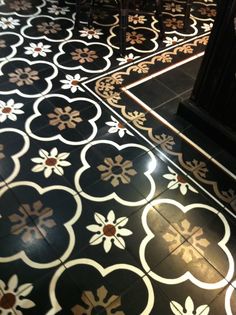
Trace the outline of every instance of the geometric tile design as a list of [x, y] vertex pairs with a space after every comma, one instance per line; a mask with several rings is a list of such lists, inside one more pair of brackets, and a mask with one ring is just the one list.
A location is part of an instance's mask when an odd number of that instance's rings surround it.
[[[186, 126], [187, 122], [180, 122], [172, 118], [168, 122], [154, 110], [157, 106], [179, 95], [171, 80], [174, 69], [180, 70], [182, 63], [186, 66], [185, 81], [192, 84], [194, 78], [189, 74], [191, 62], [204, 53], [216, 12], [216, 4], [211, 0], [193, 1], [188, 28], [184, 28], [183, 19], [184, 1], [164, 2], [165, 39], [160, 42], [158, 24], [154, 17], [137, 14], [130, 15], [127, 36], [127, 56], [119, 56], [118, 31], [118, 16], [114, 1], [101, 1], [96, 5], [94, 26], [89, 29], [86, 22], [86, 7], [89, 3], [83, 0], [81, 26], [78, 32], [74, 33], [75, 3], [67, 0], [61, 8], [56, 0], [24, 0], [0, 1], [0, 249], [0, 313], [16, 315], [95, 314], [163, 314], [232, 315], [236, 313], [235, 296], [235, 203], [235, 175], [213, 161], [213, 156], [207, 155], [182, 135], [182, 130], [175, 128], [175, 124]], [[158, 80], [164, 72], [166, 81], [158, 81], [155, 89], [149, 85], [150, 78]], [[142, 103], [142, 95], [151, 102]]]

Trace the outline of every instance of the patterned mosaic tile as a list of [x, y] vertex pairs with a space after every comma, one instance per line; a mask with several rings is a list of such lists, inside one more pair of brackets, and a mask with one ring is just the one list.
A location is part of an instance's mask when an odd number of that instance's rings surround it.
[[[216, 6], [213, 0], [199, 0], [193, 1], [188, 27], [183, 27], [184, 1], [165, 1], [163, 8], [166, 37], [160, 42], [158, 24], [153, 16], [130, 15], [127, 36], [127, 54], [123, 57], [119, 56], [118, 17], [115, 1], [101, 0], [96, 5], [93, 28], [86, 27], [88, 2], [82, 1], [81, 25], [78, 32], [74, 32], [75, 12], [75, 1], [66, 1], [62, 7], [54, 0], [0, 0], [0, 246], [0, 314], [5, 315], [80, 315], [108, 314], [125, 315], [143, 314], [192, 315], [233, 315], [236, 311], [234, 300], [235, 292], [235, 176], [216, 162], [218, 156], [224, 159], [223, 151], [206, 156], [184, 138], [182, 132], [189, 126], [186, 122], [175, 119], [169, 110], [165, 113], [164, 104], [170, 104], [172, 99], [181, 98], [187, 83], [190, 90], [197, 68], [190, 61], [201, 56], [205, 49], [216, 12]], [[156, 82], [159, 88], [153, 92], [150, 82]], [[161, 104], [163, 115], [154, 115]], [[177, 83], [173, 74], [180, 79]]]

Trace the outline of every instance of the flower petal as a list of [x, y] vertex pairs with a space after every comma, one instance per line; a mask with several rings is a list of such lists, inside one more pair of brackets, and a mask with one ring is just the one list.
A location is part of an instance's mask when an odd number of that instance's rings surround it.
[[14, 105], [14, 109], [19, 109], [23, 107], [25, 105], [22, 103], [17, 103], [15, 104]]
[[128, 229], [124, 228], [120, 229], [119, 229], [117, 234], [118, 234], [122, 236], [127, 236], [133, 234], [133, 232]]
[[196, 310], [196, 315], [208, 315], [210, 311], [210, 309], [208, 305], [203, 305], [199, 306]]
[[103, 237], [100, 236], [96, 234], [92, 236], [89, 242], [90, 245], [96, 245], [100, 244], [103, 240]]
[[44, 170], [45, 166], [43, 165], [36, 165], [30, 170], [33, 172], [40, 172]]
[[188, 184], [189, 191], [190, 190], [193, 192], [198, 193], [198, 192], [195, 188]]
[[[7, 101], [7, 106], [13, 107], [12, 106], [14, 105], [14, 108], [16, 104], [14, 104], [14, 101], [15, 100], [11, 99]], [[22, 105], [23, 105], [23, 104], [22, 103]]]
[[17, 117], [14, 113], [10, 113], [8, 116], [9, 119], [13, 121], [16, 121], [17, 119]]
[[4, 290], [6, 286], [4, 282], [0, 279], [0, 287], [3, 291]]
[[123, 238], [119, 237], [118, 237], [114, 239], [114, 244], [119, 248], [124, 250], [125, 248], [125, 242]]
[[97, 233], [95, 232], [100, 232], [102, 234], [101, 230], [102, 232], [102, 227], [98, 225], [93, 224], [91, 225], [90, 225], [86, 227], [89, 231], [93, 232]]
[[115, 219], [115, 214], [113, 210], [112, 210], [108, 213], [107, 218], [108, 222], [110, 223], [114, 223]]
[[68, 158], [70, 154], [71, 153], [63, 152], [61, 153], [59, 153], [57, 157], [59, 160], [62, 159], [64, 160]]
[[125, 129], [120, 129], [118, 133], [121, 138], [123, 138], [125, 134]]
[[188, 310], [189, 313], [193, 313], [194, 309], [194, 305], [193, 301], [190, 296], [188, 296], [185, 302], [185, 306], [186, 310]]
[[27, 283], [20, 285], [18, 288], [18, 292], [20, 292], [20, 296], [26, 296], [30, 294], [33, 289], [33, 285], [32, 287], [31, 283]]
[[175, 181], [173, 181], [169, 182], [169, 184], [167, 186], [167, 188], [171, 189], [174, 190], [172, 189], [177, 189], [179, 185], [179, 183]]
[[116, 225], [120, 227], [122, 227], [126, 225], [129, 219], [126, 217], [121, 217], [116, 220]]
[[23, 114], [25, 112], [22, 110], [18, 109], [14, 109], [14, 114], [18, 114], [16, 115], [20, 114]]
[[40, 163], [44, 163], [45, 159], [46, 158], [43, 159], [39, 157], [34, 157], [36, 158], [32, 158], [31, 161], [35, 163], [42, 164]]
[[45, 167], [44, 174], [45, 178], [51, 177], [50, 176], [52, 173], [52, 169], [47, 167], [46, 169]]
[[56, 147], [54, 147], [50, 152], [50, 156], [55, 158], [57, 156], [58, 152], [58, 151]]
[[66, 161], [61, 161], [57, 164], [60, 166], [67, 167], [65, 166], [69, 166], [72, 164], [70, 162]]
[[112, 127], [116, 127], [117, 125], [117, 123], [110, 121], [108, 122], [105, 123], [105, 124]]
[[66, 79], [70, 81], [73, 80], [73, 76], [68, 74], [66, 75]]
[[187, 191], [187, 186], [183, 184], [181, 184], [180, 187], [180, 191], [182, 195], [186, 195]]
[[163, 175], [163, 177], [169, 180], [175, 180], [176, 178], [176, 176], [172, 174], [167, 174]]
[[35, 303], [32, 301], [28, 299], [19, 300], [21, 299], [18, 300], [18, 305], [23, 308], [26, 309], [27, 309], [31, 308], [35, 306]]
[[60, 176], [61, 176], [65, 173], [64, 172], [63, 168], [62, 168], [58, 166], [54, 168], [54, 173]]
[[115, 125], [114, 127], [109, 128], [108, 131], [110, 133], [115, 133], [119, 130], [118, 129]]
[[99, 224], [107, 222], [106, 221], [105, 217], [101, 214], [96, 212], [95, 212], [94, 217], [95, 221]]
[[8, 282], [8, 286], [11, 291], [13, 291], [17, 288], [18, 282], [18, 278], [16, 274], [14, 275], [10, 278]]
[[184, 314], [183, 309], [183, 308], [179, 303], [175, 301], [171, 301], [170, 306], [171, 309], [174, 315], [177, 315]]
[[112, 246], [111, 238], [105, 238], [104, 245], [103, 246], [106, 253], [108, 253], [110, 250]]
[[48, 157], [49, 153], [45, 150], [44, 149], [40, 149], [39, 151], [39, 155], [43, 158]]

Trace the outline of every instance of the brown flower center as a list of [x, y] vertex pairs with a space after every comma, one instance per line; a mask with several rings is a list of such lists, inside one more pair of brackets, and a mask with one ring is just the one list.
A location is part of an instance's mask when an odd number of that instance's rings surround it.
[[106, 309], [102, 306], [100, 305], [98, 305], [94, 307], [93, 308], [91, 311], [91, 315], [102, 314], [108, 314]]
[[103, 227], [103, 231], [104, 235], [110, 237], [115, 235], [116, 234], [116, 230], [115, 226], [111, 224], [108, 224]]
[[34, 51], [39, 52], [43, 49], [39, 47], [36, 47], [34, 50]]
[[117, 126], [119, 127], [117, 128], [123, 129], [124, 128], [123, 124], [119, 122]]
[[182, 176], [178, 175], [177, 174], [177, 178], [178, 182], [182, 183], [186, 183], [186, 181]]
[[57, 164], [57, 159], [55, 158], [47, 158], [47, 161], [46, 159], [45, 164], [49, 166], [53, 166]]
[[20, 79], [27, 79], [28, 78], [28, 74], [24, 73], [20, 74], [19, 78], [20, 76]]
[[81, 56], [79, 57], [84, 58], [88, 57], [88, 53], [87, 53], [84, 52], [79, 55]]
[[6, 107], [2, 109], [2, 113], [8, 114], [9, 113], [13, 110], [12, 109], [11, 107]]
[[77, 80], [72, 80], [71, 83], [71, 85], [76, 86], [78, 85], [79, 81]]
[[89, 29], [88, 34], [94, 34], [95, 32], [91, 30], [90, 31]]
[[132, 62], [134, 60], [132, 58], [128, 58], [127, 61], [128, 62]]
[[111, 171], [112, 173], [117, 175], [122, 174], [123, 170], [121, 166], [117, 165], [116, 165], [112, 167]]
[[5, 294], [4, 294], [0, 300], [0, 307], [4, 309], [9, 309], [13, 307], [15, 305], [16, 299], [15, 295], [11, 293], [7, 293]]
[[70, 116], [67, 114], [64, 114], [60, 115], [60, 120], [63, 121], [69, 121], [70, 120]]

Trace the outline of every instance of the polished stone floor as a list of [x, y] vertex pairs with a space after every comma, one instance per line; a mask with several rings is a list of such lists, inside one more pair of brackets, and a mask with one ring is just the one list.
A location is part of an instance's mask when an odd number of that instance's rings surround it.
[[236, 183], [236, 160], [212, 139], [185, 120], [177, 115], [178, 102], [189, 97], [205, 50], [216, 13], [216, 6], [212, 0], [193, 0], [189, 25], [183, 25], [184, 1], [169, 1], [164, 3], [164, 21], [166, 36], [162, 43], [158, 38], [158, 24], [154, 17], [135, 14], [130, 16], [127, 37], [127, 55], [121, 59], [119, 53], [117, 9], [111, 1], [101, 0], [96, 7], [93, 28], [87, 29], [85, 5], [82, 12], [81, 29], [74, 33], [75, 6], [73, 0], [65, 2], [65, 7], [60, 7], [56, 0], [0, 0], [0, 315], [93, 315], [97, 314], [118, 315], [236, 315], [236, 275], [235, 271], [236, 251]]

